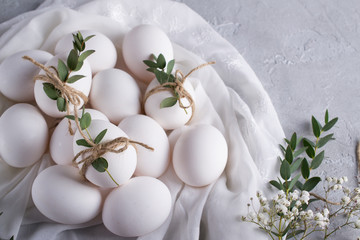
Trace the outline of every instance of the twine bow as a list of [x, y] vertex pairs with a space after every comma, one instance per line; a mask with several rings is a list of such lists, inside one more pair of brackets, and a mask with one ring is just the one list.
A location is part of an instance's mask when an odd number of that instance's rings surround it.
[[[206, 66], [213, 64], [215, 64], [215, 62], [208, 62], [203, 64], [202, 64], [195, 68], [191, 70], [188, 74], [184, 75], [180, 70], [176, 70], [175, 75], [175, 81], [173, 82], [166, 82], [155, 87], [146, 93], [143, 102], [145, 103], [150, 96], [156, 93], [164, 91], [169, 91], [172, 93], [177, 93], [179, 98], [178, 97], [179, 106], [186, 111], [186, 109], [190, 108], [191, 106], [192, 111], [191, 116], [187, 123], [190, 122], [193, 117], [193, 115], [195, 111], [195, 104], [193, 99], [190, 93], [185, 89], [183, 85], [186, 79], [194, 72]], [[188, 100], [189, 104], [185, 106], [180, 99], [185, 98]]]

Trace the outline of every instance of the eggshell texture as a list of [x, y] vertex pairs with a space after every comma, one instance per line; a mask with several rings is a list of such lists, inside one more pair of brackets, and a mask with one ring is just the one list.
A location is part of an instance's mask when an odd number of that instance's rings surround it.
[[184, 182], [189, 185], [197, 187], [201, 187], [209, 184], [216, 180], [220, 176], [224, 169], [227, 161], [228, 153], [227, 143], [221, 132], [211, 125], [202, 125], [195, 125], [190, 127], [180, 135], [174, 147], [173, 154], [173, 163], [174, 169], [178, 177]]
[[122, 47], [124, 60], [127, 66], [134, 75], [141, 80], [146, 83], [148, 83], [154, 78], [154, 74], [145, 70], [148, 68], [143, 62], [143, 60], [152, 60], [150, 55], [155, 54], [153, 55], [157, 56], [161, 53], [163, 54], [167, 62], [174, 58], [173, 49], [171, 42], [166, 33], [162, 31], [159, 27], [153, 25], [149, 25], [143, 24], [144, 25], [139, 25], [130, 30], [125, 36], [124, 38]]
[[[126, 150], [120, 153], [113, 153], [109, 152], [105, 153], [102, 157], [106, 159], [108, 163], [108, 170], [117, 183], [120, 185], [128, 181], [133, 174], [136, 168], [137, 159], [136, 152], [135, 148], [130, 145]], [[109, 122], [101, 120], [93, 120], [88, 130], [88, 131], [93, 139], [102, 131], [107, 128], [107, 132], [104, 137], [100, 143], [107, 142], [119, 137], [128, 137], [121, 129], [114, 125]], [[98, 172], [93, 166], [89, 166], [86, 172], [85, 177], [91, 182], [99, 186], [108, 188], [117, 186], [107, 173], [108, 172]], [[86, 147], [80, 146], [76, 144], [77, 139], [83, 139], [78, 130], [74, 136], [73, 145], [74, 155], [85, 149], [89, 149]], [[78, 162], [83, 158], [79, 157]], [[83, 165], [79, 165], [80, 168]]]
[[104, 224], [112, 233], [125, 237], [132, 237], [145, 235], [153, 231], [162, 225], [169, 215], [171, 207], [171, 195], [166, 185], [156, 178], [144, 176], [132, 178], [127, 184], [113, 190], [108, 196], [105, 201], [102, 214]]
[[5, 161], [11, 166], [21, 168], [30, 166], [39, 160], [46, 150], [48, 142], [48, 126], [43, 116], [37, 108], [29, 104], [24, 103], [20, 103], [14, 105], [6, 110], [0, 118], [0, 154]]
[[29, 50], [18, 52], [8, 57], [1, 63], [0, 68], [0, 91], [3, 95], [12, 100], [20, 102], [28, 102], [34, 100], [34, 83], [33, 78], [38, 74], [40, 69], [32, 63], [22, 58], [24, 56], [28, 56], [41, 63], [44, 64], [50, 60], [53, 56], [49, 53], [41, 50]]
[[[117, 54], [116, 49], [112, 41], [108, 37], [101, 33], [91, 30], [80, 30], [80, 32], [84, 38], [91, 35], [96, 35], [90, 39], [85, 43], [86, 47], [85, 50], [95, 50], [95, 52], [87, 58], [91, 67], [92, 73], [94, 74], [98, 72], [109, 68], [113, 68], [115, 66], [117, 59]], [[63, 52], [69, 52], [73, 47], [73, 38], [72, 34], [67, 34], [60, 39], [57, 43], [55, 47], [55, 55]]]
[[[57, 164], [64, 165], [72, 165], [72, 159], [74, 158], [73, 147], [73, 138], [74, 136], [70, 134], [68, 129], [69, 127], [68, 119], [64, 117], [56, 127], [51, 137], [50, 142], [50, 153], [52, 158]], [[102, 113], [96, 110], [92, 109], [85, 109], [85, 112], [89, 112], [93, 120], [97, 119], [101, 120], [108, 121], [107, 117]], [[71, 127], [74, 133], [76, 132], [76, 125], [74, 121], [71, 121]]]
[[108, 69], [98, 73], [94, 76], [91, 93], [90, 94], [90, 99], [92, 107], [104, 113], [113, 124], [118, 124], [123, 118], [140, 113], [141, 109], [141, 92], [135, 80], [127, 73], [119, 69]]
[[120, 122], [119, 127], [133, 140], [141, 142], [155, 149], [151, 151], [142, 147], [137, 147], [137, 166], [135, 172], [135, 176], [149, 176], [157, 178], [163, 174], [166, 170], [168, 166], [169, 162], [169, 154], [170, 150], [169, 147], [169, 142], [166, 133], [156, 121], [149, 117], [144, 115], [134, 115], [124, 119]]
[[[173, 93], [169, 91], [162, 91], [154, 94], [148, 97], [144, 105], [145, 113], [149, 116], [154, 119], [166, 130], [170, 130], [178, 128], [184, 125], [188, 122], [191, 117], [192, 112], [192, 108], [190, 107], [185, 110], [181, 108], [178, 102], [172, 107], [160, 108], [160, 104], [164, 99], [169, 97], [173, 97]], [[194, 89], [190, 82], [186, 80], [183, 85], [186, 91], [191, 95], [194, 102], [196, 102]], [[159, 85], [158, 79], [154, 79], [147, 88], [146, 92], [150, 91], [150, 90]], [[188, 106], [189, 102], [186, 98], [182, 98], [181, 101], [184, 106]]]
[[[43, 89], [43, 85], [44, 81], [36, 80], [34, 88], [34, 93], [36, 102], [40, 109], [46, 114], [50, 116], [56, 118], [63, 117], [68, 113], [64, 112], [60, 112], [57, 107], [57, 101], [49, 98], [46, 94]], [[91, 87], [92, 77], [91, 71], [89, 63], [85, 60], [82, 67], [79, 71], [73, 72], [70, 73], [69, 77], [76, 75], [84, 75], [85, 77], [75, 82], [67, 85], [73, 88], [82, 92], [87, 96], [88, 96]], [[54, 57], [44, 65], [46, 66], [53, 66], [57, 67], [58, 63], [58, 59], [62, 59], [65, 63], [67, 58], [67, 54], [61, 54]], [[70, 109], [73, 109], [73, 104], [69, 104]], [[42, 69], [39, 74], [45, 74]]]
[[102, 205], [102, 196], [100, 190], [96, 188], [89, 183], [84, 181], [79, 174], [77, 168], [70, 166], [55, 165], [44, 170], [35, 178], [32, 188], [32, 197], [35, 205], [42, 214], [54, 221], [65, 224], [80, 224], [91, 220], [100, 213]]

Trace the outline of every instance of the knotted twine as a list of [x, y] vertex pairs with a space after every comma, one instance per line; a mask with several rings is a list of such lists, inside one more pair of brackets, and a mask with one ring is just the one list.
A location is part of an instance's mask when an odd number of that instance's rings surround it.
[[[188, 120], [186, 124], [190, 122], [192, 120], [195, 110], [195, 104], [193, 99], [190, 93], [183, 86], [186, 79], [194, 72], [204, 67], [216, 63], [213, 61], [202, 64], [191, 70], [184, 76], [184, 75], [180, 70], [176, 70], [175, 73], [175, 81], [173, 82], [166, 82], [155, 87], [146, 93], [144, 97], [143, 103], [146, 104], [145, 103], [150, 96], [159, 92], [165, 91], [169, 91], [172, 93], [177, 93], [179, 97], [178, 101], [179, 103], [180, 108], [184, 109], [184, 110], [187, 114], [186, 109], [187, 109], [191, 107], [192, 111], [190, 119]], [[189, 103], [186, 107], [181, 101], [182, 98], [186, 98]]]
[[[153, 148], [143, 143], [131, 140], [125, 137], [119, 137], [107, 142], [101, 143], [96, 144], [87, 137], [83, 132], [80, 125], [77, 108], [81, 105], [81, 99], [86, 104], [88, 100], [87, 96], [80, 91], [73, 88], [68, 85], [59, 78], [57, 71], [55, 67], [47, 67], [28, 56], [24, 56], [23, 58], [31, 62], [38, 67], [44, 71], [47, 75], [42, 75], [40, 74], [34, 77], [34, 80], [39, 80], [53, 84], [55, 88], [60, 91], [61, 95], [66, 101], [66, 111], [68, 116], [70, 113], [69, 101], [74, 107], [74, 118], [77, 128], [79, 132], [83, 138], [91, 147], [87, 149], [81, 151], [73, 158], [72, 163], [76, 166], [82, 163], [83, 164], [80, 170], [80, 175], [85, 178], [85, 174], [88, 167], [97, 159], [103, 155], [108, 152], [116, 153], [120, 153], [125, 151], [131, 144], [136, 150], [136, 145], [139, 145], [154, 152]], [[71, 125], [70, 118], [69, 120], [69, 131], [71, 135], [74, 135]], [[84, 158], [78, 162], [75, 161], [81, 156]]]

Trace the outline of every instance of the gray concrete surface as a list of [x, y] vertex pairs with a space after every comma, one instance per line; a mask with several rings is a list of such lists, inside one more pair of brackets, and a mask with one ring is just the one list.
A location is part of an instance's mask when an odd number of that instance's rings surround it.
[[[326, 109], [329, 109], [330, 117], [339, 116], [339, 121], [334, 130], [336, 140], [329, 144], [326, 154], [325, 166], [318, 172], [321, 176], [348, 176], [351, 187], [357, 186], [357, 163], [355, 155], [355, 148], [360, 135], [360, 66], [360, 1], [356, 0], [339, 1], [333, 0], [228, 0], [177, 0], [186, 4], [209, 22], [214, 29], [235, 46], [248, 62], [258, 76], [273, 102], [285, 132], [289, 138], [294, 130], [300, 135], [306, 136], [311, 134], [309, 122], [312, 114], [321, 120]], [[43, 0], [0, 0], [0, 22], [4, 21], [23, 12], [36, 8]], [[340, 231], [333, 239], [356, 239], [360, 232], [346, 228]]]

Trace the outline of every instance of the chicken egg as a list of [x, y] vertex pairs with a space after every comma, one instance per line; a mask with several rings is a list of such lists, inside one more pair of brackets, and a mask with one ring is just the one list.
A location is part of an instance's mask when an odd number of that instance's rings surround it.
[[[60, 123], [56, 127], [51, 137], [50, 142], [50, 154], [55, 163], [62, 165], [72, 165], [72, 159], [74, 158], [73, 147], [73, 138], [74, 136], [70, 134], [69, 129], [69, 119], [65, 118], [60, 121]], [[85, 109], [85, 113], [90, 113], [91, 117], [93, 120], [97, 119], [101, 120], [108, 121], [108, 118], [102, 113], [96, 110], [92, 109]], [[75, 122], [71, 120], [71, 127], [73, 132], [75, 133], [77, 128]]]
[[[85, 176], [88, 180], [98, 186], [107, 188], [116, 187], [118, 183], [120, 185], [128, 181], [133, 174], [136, 168], [137, 158], [135, 149], [131, 144], [126, 150], [120, 153], [116, 153], [108, 152], [101, 156], [107, 160], [108, 164], [107, 171], [103, 172], [97, 171], [94, 167], [90, 165], [87, 170]], [[119, 128], [115, 125], [109, 122], [102, 120], [92, 120], [91, 124], [87, 130], [88, 131], [84, 131], [88, 138], [95, 139], [98, 134], [107, 128], [107, 131], [104, 137], [100, 143], [107, 142], [119, 137], [123, 137], [128, 138], [128, 136]], [[76, 131], [73, 142], [73, 146], [74, 156], [83, 150], [88, 149], [88, 147], [80, 146], [76, 143], [76, 141], [83, 138], [78, 130]], [[83, 157], [79, 157], [76, 162], [79, 162]], [[79, 167], [82, 167], [82, 164], [79, 164]], [[119, 149], [123, 146], [116, 148]]]
[[146, 176], [131, 178], [127, 183], [113, 190], [106, 198], [103, 209], [102, 216], [105, 227], [115, 234], [125, 237], [132, 237], [145, 235], [155, 230], [163, 224], [169, 215], [171, 208], [171, 197], [170, 192], [166, 185], [158, 179]]
[[14, 167], [22, 168], [30, 166], [40, 159], [47, 147], [48, 143], [48, 126], [43, 116], [37, 108], [27, 103], [18, 103], [7, 109], [0, 118], [0, 154], [5, 162]]
[[122, 70], [113, 68], [114, 69], [108, 69], [100, 72], [95, 75], [93, 80], [91, 92], [89, 97], [92, 107], [104, 113], [113, 124], [118, 124], [123, 118], [140, 113], [141, 109], [141, 92], [136, 82], [129, 74]]
[[[36, 102], [40, 109], [46, 114], [50, 116], [56, 118], [63, 117], [68, 113], [64, 112], [60, 112], [57, 107], [57, 101], [49, 98], [44, 91], [43, 86], [44, 81], [40, 80], [35, 80], [34, 93]], [[92, 77], [90, 66], [86, 59], [84, 61], [82, 68], [78, 71], [74, 72], [74, 71], [70, 73], [69, 77], [76, 75], [81, 75], [86, 76], [73, 83], [65, 83], [69, 86], [79, 91], [88, 96], [91, 87]], [[45, 64], [46, 67], [54, 66], [57, 68], [58, 64], [58, 60], [60, 59], [66, 62], [67, 55], [63, 53], [64, 54], [57, 55], [50, 60], [50, 61]], [[73, 105], [70, 103], [70, 109], [73, 110]], [[39, 74], [45, 74], [42, 69]]]
[[[170, 97], [174, 97], [173, 93], [169, 91], [162, 91], [153, 94], [148, 97], [144, 105], [145, 113], [149, 116], [155, 120], [166, 130], [170, 130], [178, 128], [186, 124], [190, 119], [192, 115], [192, 108], [190, 107], [185, 110], [180, 106], [178, 101], [174, 106], [170, 107], [160, 108], [160, 105], [163, 100]], [[195, 92], [193, 87], [188, 78], [183, 85], [184, 89], [190, 94], [194, 102], [196, 101], [195, 96]], [[146, 90], [146, 93], [157, 86], [159, 86], [159, 81], [155, 78], [148, 86]], [[185, 98], [181, 98], [181, 101], [184, 106], [189, 106], [189, 101]]]
[[100, 213], [102, 205], [102, 195], [99, 189], [82, 179], [78, 172], [77, 168], [70, 166], [54, 165], [43, 170], [34, 180], [32, 188], [32, 198], [35, 205], [40, 212], [51, 220], [64, 224], [80, 224], [90, 221]]
[[143, 62], [143, 60], [152, 60], [151, 55], [153, 54], [157, 57], [161, 52], [164, 56], [166, 61], [171, 61], [174, 57], [172, 44], [170, 40], [164, 31], [158, 27], [154, 25], [142, 24], [144, 25], [139, 25], [130, 30], [125, 36], [123, 42], [122, 48], [124, 61], [125, 61], [126, 65], [134, 75], [145, 83], [149, 83], [154, 78], [154, 74], [146, 70], [148, 68]]
[[228, 150], [226, 140], [219, 130], [211, 125], [204, 124], [200, 124], [189, 127], [183, 131], [175, 144], [173, 151], [173, 163], [174, 169], [177, 175], [182, 181], [191, 186], [198, 187], [205, 186], [215, 181], [222, 173], [226, 165], [228, 154]]
[[[108, 37], [101, 33], [91, 30], [81, 30], [80, 32], [84, 39], [89, 36], [96, 35], [85, 42], [86, 46], [85, 52], [87, 50], [95, 50], [95, 52], [87, 58], [91, 68], [93, 74], [106, 69], [114, 67], [116, 63], [117, 59], [117, 52], [115, 47], [112, 41]], [[72, 34], [67, 34], [60, 39], [57, 43], [55, 47], [55, 55], [63, 52], [69, 52], [73, 47], [73, 38]]]
[[133, 115], [122, 120], [118, 126], [133, 140], [141, 142], [148, 145], [155, 150], [153, 151], [140, 147], [137, 148], [137, 166], [135, 172], [135, 176], [149, 176], [157, 178], [163, 174], [166, 170], [168, 166], [169, 162], [169, 151], [170, 153], [169, 142], [166, 134], [163, 129], [156, 121], [149, 117], [144, 115]]
[[53, 57], [50, 53], [40, 50], [27, 50], [18, 52], [8, 57], [1, 63], [0, 68], [0, 92], [5, 96], [10, 99], [14, 101], [21, 102], [29, 102], [34, 100], [34, 82], [33, 78], [38, 74], [40, 69], [35, 65], [29, 61], [22, 58], [24, 56], [28, 56], [43, 64], [47, 62]]

